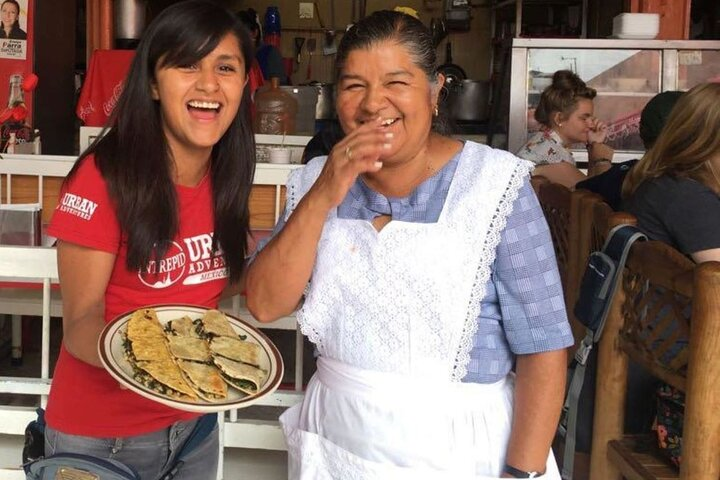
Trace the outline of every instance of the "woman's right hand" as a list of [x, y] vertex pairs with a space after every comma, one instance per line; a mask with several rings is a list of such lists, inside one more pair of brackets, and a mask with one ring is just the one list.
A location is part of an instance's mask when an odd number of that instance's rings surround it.
[[607, 137], [608, 130], [608, 126], [603, 122], [597, 119], [598, 118], [593, 118], [588, 135], [588, 143], [604, 143]]
[[308, 194], [322, 201], [327, 210], [337, 207], [343, 200], [359, 174], [369, 172], [376, 172], [382, 168], [382, 162], [379, 160], [383, 151], [390, 148], [393, 134], [385, 131], [381, 126], [381, 119], [378, 117], [364, 124], [349, 134], [334, 146], [330, 153], [322, 171], [317, 180]]

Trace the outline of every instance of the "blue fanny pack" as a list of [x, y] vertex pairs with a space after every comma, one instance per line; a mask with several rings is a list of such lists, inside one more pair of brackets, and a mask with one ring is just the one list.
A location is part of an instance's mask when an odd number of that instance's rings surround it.
[[[23, 466], [27, 480], [55, 480], [59, 479], [86, 480], [143, 480], [133, 468], [121, 462], [111, 459], [104, 459], [88, 455], [72, 453], [60, 453], [44, 458], [44, 410], [39, 408], [37, 420], [30, 423], [26, 429], [26, 444], [23, 450]], [[203, 442], [213, 430], [217, 422], [217, 413], [212, 413], [201, 416], [181, 448], [173, 464], [160, 476], [160, 480], [172, 480], [184, 463], [183, 459], [195, 448]]]

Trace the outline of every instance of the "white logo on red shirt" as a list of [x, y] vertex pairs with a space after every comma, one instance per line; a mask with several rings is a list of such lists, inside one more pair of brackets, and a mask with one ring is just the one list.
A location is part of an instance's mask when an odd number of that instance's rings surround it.
[[90, 220], [92, 217], [98, 205], [94, 202], [74, 194], [70, 193], [65, 193], [62, 198], [57, 208], [62, 211], [86, 220]]
[[173, 242], [162, 260], [158, 261], [152, 260], [147, 265], [146, 269], [138, 273], [139, 278], [142, 283], [149, 287], [157, 289], [167, 288], [177, 282], [184, 274], [187, 261], [187, 257], [180, 244]]
[[184, 285], [194, 285], [203, 283], [218, 279], [228, 277], [222, 252], [217, 252], [217, 256], [213, 256], [212, 245], [212, 235], [206, 234], [202, 234], [197, 236], [184, 239], [184, 242], [189, 253], [191, 263], [189, 264], [188, 275], [183, 282]]
[[182, 285], [196, 285], [227, 277], [227, 273], [224, 260], [220, 251], [213, 255], [212, 246], [212, 234], [201, 234], [196, 236], [183, 239], [181, 244], [174, 241], [163, 259], [159, 261], [150, 261], [145, 270], [138, 273], [140, 281], [150, 288], [159, 289], [170, 287], [184, 277]]

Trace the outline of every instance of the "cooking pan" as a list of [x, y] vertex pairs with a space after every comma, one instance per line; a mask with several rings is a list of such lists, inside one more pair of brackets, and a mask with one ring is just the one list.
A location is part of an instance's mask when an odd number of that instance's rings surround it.
[[452, 45], [449, 40], [446, 44], [446, 59], [444, 64], [437, 68], [437, 72], [442, 73], [445, 77], [445, 84], [447, 85], [461, 81], [467, 78], [465, 71], [459, 66], [453, 63], [452, 62]]

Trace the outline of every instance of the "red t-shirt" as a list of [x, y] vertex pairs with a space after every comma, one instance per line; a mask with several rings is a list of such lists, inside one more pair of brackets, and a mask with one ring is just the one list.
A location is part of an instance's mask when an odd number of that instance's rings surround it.
[[[216, 308], [221, 293], [228, 281], [222, 256], [212, 256], [212, 239], [214, 224], [211, 180], [207, 177], [195, 188], [176, 186], [179, 209], [179, 231], [163, 260], [159, 262], [151, 261], [143, 273], [126, 269], [127, 242], [120, 230], [113, 203], [110, 199], [105, 181], [96, 167], [93, 157], [88, 157], [67, 186], [63, 190], [47, 233], [64, 241], [118, 255], [105, 294], [105, 322], [109, 321], [121, 314], [147, 305], [175, 303], [199, 305]], [[51, 427], [65, 433], [96, 437], [122, 437], [146, 433], [166, 427], [177, 421], [195, 418], [197, 414], [180, 411], [142, 397], [128, 390], [121, 389], [116, 381], [103, 369], [92, 366], [73, 357], [62, 347], [55, 371], [47, 408], [46, 420]]]

